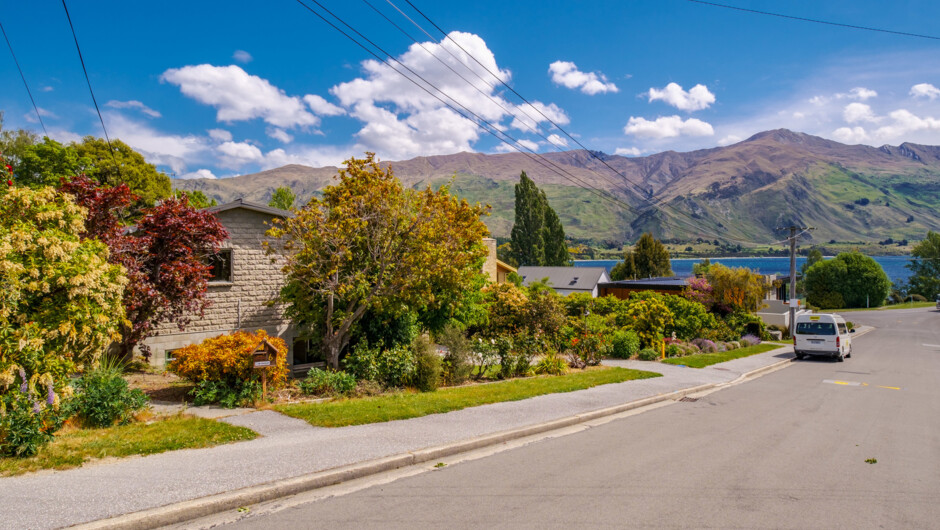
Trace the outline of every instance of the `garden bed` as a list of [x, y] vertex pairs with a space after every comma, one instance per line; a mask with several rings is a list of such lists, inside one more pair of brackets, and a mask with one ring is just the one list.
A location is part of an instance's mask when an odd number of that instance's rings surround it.
[[546, 394], [576, 391], [601, 385], [662, 376], [658, 373], [621, 368], [595, 367], [585, 370], [559, 376], [541, 376], [484, 384], [477, 384], [446, 388], [424, 393], [405, 391], [392, 394], [365, 398], [346, 398], [323, 403], [279, 405], [274, 407], [279, 412], [306, 421], [314, 426], [337, 427], [385, 422], [453, 411], [475, 406], [500, 402], [520, 400]]
[[159, 401], [179, 403], [191, 402], [192, 398], [188, 394], [194, 388], [194, 384], [169, 372], [160, 373], [143, 371], [136, 371], [123, 374], [130, 388], [137, 388], [142, 390], [151, 401]]
[[257, 438], [257, 434], [249, 429], [206, 419], [182, 416], [175, 416], [150, 422], [95, 429], [63, 428], [56, 436], [54, 441], [41, 448], [35, 456], [24, 458], [0, 458], [0, 476], [9, 476], [48, 469], [59, 470], [80, 467], [86, 463], [105, 458], [119, 458], [137, 455], [141, 456], [182, 449], [201, 448]]
[[672, 357], [661, 361], [664, 363], [685, 366], [693, 368], [703, 368], [711, 365], [770, 351], [785, 346], [784, 344], [772, 343], [762, 343], [757, 345], [722, 352], [697, 354], [681, 357]]

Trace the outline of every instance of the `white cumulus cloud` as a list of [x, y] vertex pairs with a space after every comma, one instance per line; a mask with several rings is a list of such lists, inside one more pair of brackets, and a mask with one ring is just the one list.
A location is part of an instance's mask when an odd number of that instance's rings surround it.
[[661, 100], [668, 104], [681, 110], [690, 111], [701, 110], [707, 108], [716, 101], [715, 95], [711, 93], [705, 85], [697, 84], [688, 91], [685, 91], [679, 84], [672, 82], [662, 89], [650, 88], [648, 94], [649, 102]]
[[869, 136], [863, 127], [859, 126], [854, 127], [842, 127], [835, 130], [832, 134], [837, 141], [847, 144], [858, 144], [869, 140]]
[[636, 147], [632, 147], [628, 148], [617, 148], [614, 153], [615, 155], [624, 156], [628, 156], [633, 157], [640, 156], [644, 151]]
[[717, 141], [717, 145], [721, 146], [725, 146], [740, 142], [743, 139], [737, 135], [732, 134], [724, 137]]
[[233, 55], [233, 59], [241, 63], [250, 63], [253, 59], [252, 55], [248, 52], [243, 50], [236, 50]]
[[932, 100], [940, 96], [940, 89], [929, 83], [918, 83], [920, 84], [913, 85], [910, 90], [910, 95], [914, 97], [925, 98]]
[[264, 156], [261, 150], [257, 146], [244, 142], [235, 142], [229, 141], [221, 144], [216, 149], [219, 154], [220, 165], [227, 168], [238, 169], [249, 163], [259, 163], [264, 160]]
[[547, 138], [549, 143], [558, 147], [568, 147], [569, 145], [568, 140], [556, 134], [550, 134]]
[[607, 80], [606, 76], [598, 72], [583, 72], [578, 69], [575, 63], [564, 61], [555, 61], [549, 65], [549, 71], [553, 82], [571, 89], [578, 89], [585, 94], [592, 95], [610, 92], [615, 93], [619, 91], [615, 84]]
[[211, 170], [207, 169], [198, 169], [196, 171], [180, 175], [176, 178], [185, 180], [192, 179], [216, 179], [218, 178]]
[[655, 120], [651, 121], [641, 117], [630, 117], [628, 123], [624, 129], [624, 133], [642, 138], [650, 138], [654, 139], [673, 138], [681, 136], [709, 136], [714, 135], [713, 127], [708, 123], [697, 119], [691, 118], [684, 120], [678, 115], [660, 117]]
[[308, 111], [300, 97], [290, 96], [263, 78], [249, 74], [236, 65], [218, 66], [203, 64], [169, 69], [162, 74], [161, 80], [178, 86], [183, 94], [199, 102], [217, 108], [217, 121], [228, 122], [261, 119], [271, 125], [284, 128], [298, 127], [316, 127], [320, 122], [318, 118]]
[[215, 140], [224, 142], [227, 141], [231, 141], [233, 138], [232, 133], [224, 129], [211, 129], [207, 131], [210, 138]]
[[855, 87], [849, 91], [849, 94], [845, 96], [851, 99], [857, 99], [861, 101], [864, 101], [872, 98], [877, 97], [878, 93], [874, 90], [862, 87]]
[[878, 119], [873, 112], [871, 107], [869, 105], [861, 103], [854, 102], [849, 104], [844, 108], [843, 115], [846, 122], [850, 124], [860, 122], [876, 122]]
[[279, 128], [273, 127], [268, 127], [265, 132], [268, 136], [286, 144], [292, 142], [294, 138], [288, 133], [284, 130]]
[[303, 99], [314, 113], [323, 116], [336, 116], [346, 114], [344, 109], [326, 101], [323, 97], [313, 94], [307, 94]]
[[547, 105], [539, 101], [535, 101], [530, 104], [527, 103], [514, 107], [512, 111], [514, 117], [510, 125], [512, 128], [525, 131], [536, 131], [540, 123], [542, 123], [550, 121], [558, 125], [565, 125], [570, 123], [570, 119], [563, 109], [552, 103]]
[[167, 134], [154, 129], [145, 124], [129, 119], [118, 112], [108, 112], [105, 116], [105, 120], [112, 138], [117, 137], [144, 155], [148, 162], [156, 164], [169, 166], [173, 172], [180, 174], [184, 173], [187, 163], [198, 160], [208, 151], [209, 147], [206, 138], [193, 135], [179, 135]]

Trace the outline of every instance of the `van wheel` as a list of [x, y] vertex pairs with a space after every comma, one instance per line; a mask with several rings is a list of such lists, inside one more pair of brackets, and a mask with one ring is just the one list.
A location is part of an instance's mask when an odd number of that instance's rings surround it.
[[841, 351], [836, 358], [837, 362], [844, 362], [845, 356]]
[[795, 352], [795, 358], [798, 360], [803, 360], [805, 356], [804, 354], [799, 352]]

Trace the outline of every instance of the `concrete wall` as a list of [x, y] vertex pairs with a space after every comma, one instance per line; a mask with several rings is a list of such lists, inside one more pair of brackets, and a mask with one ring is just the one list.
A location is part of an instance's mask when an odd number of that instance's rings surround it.
[[284, 281], [279, 264], [272, 264], [270, 257], [264, 255], [262, 241], [266, 240], [265, 232], [270, 226], [271, 216], [243, 208], [237, 208], [217, 213], [218, 217], [229, 233], [229, 238], [221, 247], [232, 250], [232, 282], [211, 282], [206, 295], [212, 304], [206, 309], [203, 318], [194, 318], [182, 333], [176, 324], [164, 324], [157, 331], [157, 335], [144, 341], [152, 350], [151, 364], [163, 365], [168, 351], [236, 330], [253, 332], [264, 328], [270, 335], [282, 337], [290, 348], [288, 362], [292, 363], [292, 343], [296, 334], [289, 321], [284, 318], [281, 306], [267, 306], [266, 302], [274, 298]]

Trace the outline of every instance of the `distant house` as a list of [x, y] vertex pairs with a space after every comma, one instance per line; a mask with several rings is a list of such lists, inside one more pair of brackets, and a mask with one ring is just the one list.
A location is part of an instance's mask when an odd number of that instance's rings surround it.
[[629, 298], [631, 293], [643, 291], [652, 291], [665, 294], [680, 294], [684, 291], [688, 284], [687, 279], [679, 277], [659, 277], [637, 280], [631, 280], [609, 281], [599, 285], [600, 296], [612, 295], [621, 299], [625, 299]]
[[208, 259], [213, 269], [206, 296], [211, 303], [201, 318], [194, 318], [183, 332], [176, 324], [166, 323], [157, 328], [155, 335], [143, 341], [151, 350], [151, 363], [162, 365], [171, 358], [174, 350], [209, 338], [239, 330], [252, 332], [263, 328], [269, 335], [282, 337], [289, 346], [288, 362], [305, 361], [294, 357], [296, 331], [289, 320], [284, 317], [280, 307], [266, 304], [274, 299], [283, 283], [283, 277], [279, 263], [272, 263], [270, 257], [264, 254], [262, 242], [269, 239], [265, 234], [273, 219], [291, 216], [290, 212], [238, 199], [229, 203], [204, 209], [214, 213], [229, 233], [229, 238], [223, 242], [219, 251]]
[[539, 281], [547, 279], [547, 284], [560, 294], [565, 295], [576, 293], [587, 293], [594, 297], [599, 296], [598, 285], [610, 281], [606, 267], [559, 267], [523, 266], [518, 268], [518, 273], [522, 278], [523, 284], [527, 286]]
[[491, 238], [484, 238], [483, 241], [487, 248], [487, 257], [483, 267], [483, 271], [488, 277], [490, 281], [498, 283], [506, 283], [508, 274], [517, 271], [517, 269], [503, 262], [497, 258], [497, 243], [495, 239]]

